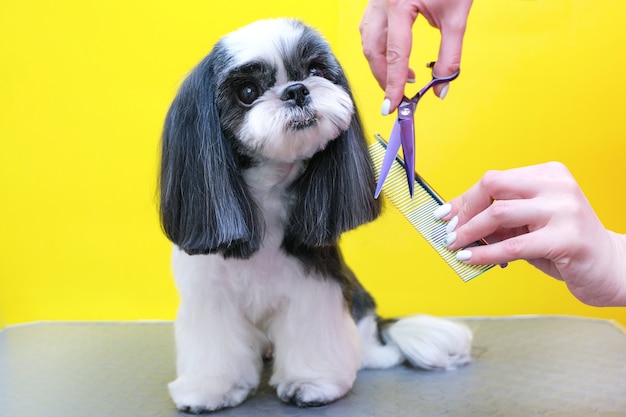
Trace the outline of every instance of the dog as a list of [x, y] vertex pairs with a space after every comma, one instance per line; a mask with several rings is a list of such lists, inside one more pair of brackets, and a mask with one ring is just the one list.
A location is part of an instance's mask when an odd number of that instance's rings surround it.
[[281, 400], [302, 407], [326, 405], [348, 394], [360, 368], [387, 368], [406, 362], [422, 369], [453, 368], [469, 363], [472, 335], [466, 325], [425, 315], [385, 321], [377, 317], [375, 302], [344, 261], [337, 241], [342, 233], [378, 218], [382, 208], [374, 196], [375, 178], [357, 109], [345, 74], [326, 40], [314, 29], [295, 19], [271, 19], [254, 22], [221, 38], [183, 82], [167, 114], [162, 137], [160, 180], [160, 214], [163, 231], [174, 244], [172, 268], [180, 299], [175, 326], [177, 378], [168, 386], [177, 409], [192, 413], [210, 412], [242, 403], [259, 386], [265, 355], [272, 355], [272, 375], [269, 382]]

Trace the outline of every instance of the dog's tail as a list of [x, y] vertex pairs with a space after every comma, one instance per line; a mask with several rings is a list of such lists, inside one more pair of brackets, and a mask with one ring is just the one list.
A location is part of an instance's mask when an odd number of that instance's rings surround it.
[[388, 368], [407, 361], [415, 367], [428, 370], [435, 369], [453, 369], [469, 363], [472, 339], [472, 332], [466, 325], [451, 320], [425, 315], [412, 316], [395, 320], [382, 320], [374, 315], [367, 315], [359, 320], [357, 324], [363, 343], [363, 353], [362, 368]]

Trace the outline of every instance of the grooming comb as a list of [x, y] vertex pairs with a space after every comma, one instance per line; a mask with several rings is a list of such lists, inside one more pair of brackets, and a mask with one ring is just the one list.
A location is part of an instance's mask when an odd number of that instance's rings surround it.
[[[396, 156], [388, 175], [387, 180], [382, 190], [392, 203], [459, 276], [465, 283], [493, 267], [495, 265], [469, 265], [456, 259], [456, 251], [450, 251], [444, 246], [443, 241], [446, 236], [446, 222], [435, 218], [432, 213], [440, 206], [444, 204], [444, 200], [415, 172], [414, 193], [412, 199], [407, 190], [407, 183], [406, 166], [400, 157]], [[368, 149], [378, 176], [379, 175], [387, 147], [386, 143], [380, 135], [376, 134], [376, 140]], [[469, 245], [465, 248], [486, 244], [482, 240]]]

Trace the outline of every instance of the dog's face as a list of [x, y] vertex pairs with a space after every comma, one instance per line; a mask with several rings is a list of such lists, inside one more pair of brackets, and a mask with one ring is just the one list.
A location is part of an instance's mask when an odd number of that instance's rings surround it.
[[216, 75], [218, 98], [217, 104], [223, 129], [239, 141], [245, 154], [286, 162], [309, 158], [349, 128], [354, 109], [350, 95], [340, 84], [343, 79], [342, 71], [328, 45], [316, 32], [294, 20], [264, 20], [256, 22], [226, 36], [218, 43], [213, 53], [219, 71]]
[[277, 163], [302, 163], [288, 172], [297, 172], [286, 185], [284, 206], [289, 218], [284, 226], [284, 246], [289, 252], [301, 247], [320, 246], [335, 242], [342, 233], [374, 219], [380, 212], [380, 203], [373, 199], [375, 179], [361, 125], [344, 72], [324, 38], [313, 29], [296, 20], [275, 19], [255, 22], [223, 37], [185, 79], [168, 112], [163, 132], [160, 180], [162, 226], [168, 237], [182, 249], [191, 254], [219, 253], [228, 256], [247, 258], [260, 249], [264, 226], [263, 214], [250, 193], [244, 175], [251, 168]]

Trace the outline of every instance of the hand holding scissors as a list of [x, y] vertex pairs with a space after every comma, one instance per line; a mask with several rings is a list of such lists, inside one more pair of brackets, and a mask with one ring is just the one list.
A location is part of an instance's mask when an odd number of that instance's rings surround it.
[[[410, 195], [413, 198], [415, 175], [415, 161], [414, 148], [415, 144], [414, 117], [415, 110], [419, 101], [430, 88], [438, 84], [450, 82], [458, 77], [460, 70], [449, 76], [445, 77], [438, 77], [432, 69], [432, 78], [414, 97], [410, 99], [404, 96], [397, 110], [398, 113], [397, 120], [393, 127], [389, 140], [386, 153], [383, 161], [375, 194], [375, 199], [379, 196], [383, 185], [401, 145], [402, 146], [404, 157], [405, 167]], [[432, 68], [434, 67], [434, 62], [427, 65]]]

